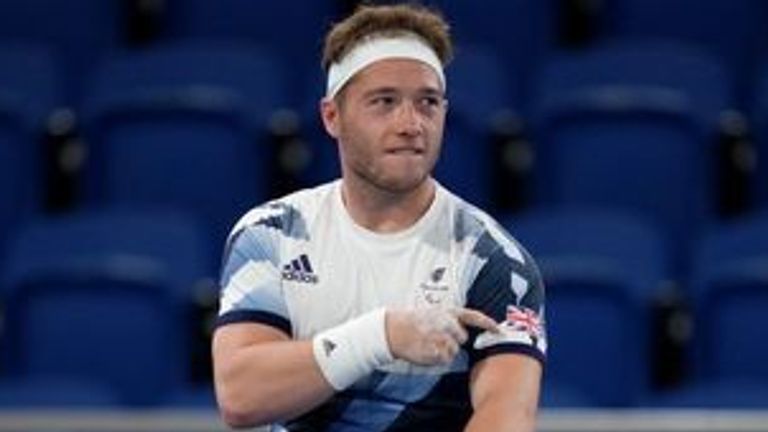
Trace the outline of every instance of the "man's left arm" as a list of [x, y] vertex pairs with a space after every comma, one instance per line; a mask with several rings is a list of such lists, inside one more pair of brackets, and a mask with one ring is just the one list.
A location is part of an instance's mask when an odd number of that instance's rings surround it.
[[465, 430], [469, 432], [478, 431], [500, 431], [530, 432], [535, 430], [536, 419], [542, 370], [541, 362], [531, 356], [512, 353], [489, 356], [476, 364], [471, 371], [470, 384], [471, 400], [474, 412]]
[[[504, 238], [488, 235], [484, 243], [480, 238], [473, 254], [485, 260], [475, 276], [467, 293], [467, 307], [481, 311], [499, 323], [497, 333], [482, 332], [468, 342], [471, 371], [469, 385], [473, 414], [466, 427], [466, 431], [534, 431], [543, 369], [546, 360], [547, 340], [544, 312], [545, 294], [541, 276], [533, 258], [525, 249], [510, 237]], [[495, 249], [483, 248], [483, 243], [498, 245]]]

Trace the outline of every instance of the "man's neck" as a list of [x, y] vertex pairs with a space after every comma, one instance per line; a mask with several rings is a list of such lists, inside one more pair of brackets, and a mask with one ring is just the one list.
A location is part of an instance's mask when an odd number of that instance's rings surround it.
[[427, 212], [435, 197], [435, 182], [430, 178], [425, 181], [414, 190], [406, 192], [394, 192], [386, 191], [362, 181], [349, 181], [346, 177], [342, 182], [342, 199], [348, 213], [355, 223], [371, 231], [382, 233], [392, 233], [404, 230], [412, 226]]

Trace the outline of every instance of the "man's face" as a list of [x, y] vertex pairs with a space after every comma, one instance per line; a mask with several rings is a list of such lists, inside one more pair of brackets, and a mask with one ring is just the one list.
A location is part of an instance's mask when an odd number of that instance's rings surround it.
[[380, 189], [390, 192], [409, 192], [420, 186], [429, 176], [436, 162], [440, 150], [447, 104], [438, 76], [429, 66], [416, 60], [400, 59], [386, 59], [371, 64], [358, 73], [345, 87], [335, 101], [323, 102], [323, 117], [328, 131], [339, 143], [342, 168], [345, 176], [354, 176]]

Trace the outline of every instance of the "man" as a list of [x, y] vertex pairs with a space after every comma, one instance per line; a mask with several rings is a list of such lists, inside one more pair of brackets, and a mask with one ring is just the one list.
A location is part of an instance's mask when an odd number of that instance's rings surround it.
[[278, 422], [289, 430], [374, 431], [408, 430], [533, 431], [546, 344], [543, 320], [543, 286], [532, 258], [489, 217], [444, 189], [430, 175], [440, 150], [446, 110], [444, 67], [452, 53], [446, 23], [435, 13], [414, 5], [363, 7], [329, 31], [323, 63], [328, 73], [327, 93], [320, 105], [326, 131], [338, 142], [343, 178], [254, 208], [234, 227], [225, 252], [220, 313], [213, 344], [217, 396], [224, 421], [236, 428]]

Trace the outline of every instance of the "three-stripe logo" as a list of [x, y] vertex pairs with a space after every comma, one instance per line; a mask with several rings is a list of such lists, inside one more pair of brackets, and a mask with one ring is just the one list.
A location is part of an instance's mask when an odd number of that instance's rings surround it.
[[314, 272], [307, 255], [302, 253], [300, 256], [290, 261], [289, 263], [284, 265], [282, 269], [282, 277], [284, 280], [315, 284], [318, 283], [318, 277]]

